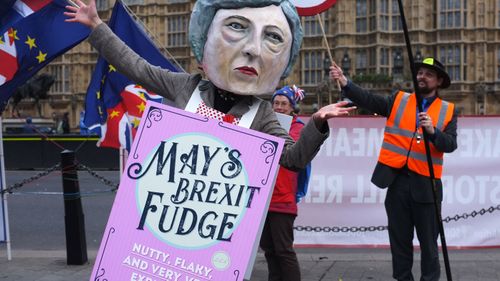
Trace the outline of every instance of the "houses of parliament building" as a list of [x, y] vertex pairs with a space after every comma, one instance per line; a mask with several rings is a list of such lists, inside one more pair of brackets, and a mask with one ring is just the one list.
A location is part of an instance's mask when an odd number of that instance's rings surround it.
[[[331, 63], [319, 20], [322, 21], [332, 58], [353, 81], [381, 95], [388, 95], [398, 89], [411, 91], [413, 86], [410, 67], [397, 0], [338, 0], [335, 5], [318, 17], [302, 17], [304, 37], [299, 57], [291, 74], [282, 84], [296, 84], [308, 93], [301, 107], [301, 114], [308, 114], [320, 107], [339, 100], [341, 96], [335, 83], [327, 78], [327, 69]], [[461, 115], [500, 115], [500, 0], [429, 0], [403, 1], [414, 59], [419, 60], [425, 57], [434, 57], [443, 62], [452, 80], [452, 85], [439, 93], [443, 98], [455, 103]], [[194, 0], [123, 0], [154, 40], [157, 46], [167, 58], [188, 72], [200, 71], [188, 43], [188, 23]], [[85, 41], [55, 60], [40, 72], [52, 74], [56, 80], [49, 93], [49, 98], [42, 101], [42, 115], [48, 117], [54, 112], [70, 112], [71, 127], [77, 127], [80, 112], [84, 109], [85, 96], [97, 59], [97, 52]], [[101, 17], [105, 20], [109, 19], [115, 0], [96, 0]], [[36, 115], [35, 105], [29, 100], [24, 100], [18, 106], [23, 115]], [[3, 117], [10, 112], [8, 106]]]

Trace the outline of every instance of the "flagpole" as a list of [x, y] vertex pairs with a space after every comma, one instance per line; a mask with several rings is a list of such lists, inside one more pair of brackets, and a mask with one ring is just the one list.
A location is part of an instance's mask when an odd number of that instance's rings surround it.
[[78, 8], [80, 8], [76, 3], [71, 0], [65, 0], [72, 6]]
[[[7, 200], [7, 193], [4, 193], [1, 197], [3, 201], [3, 218], [2, 218], [5, 223], [5, 229], [7, 253], [7, 257], [9, 261], [12, 259], [11, 249], [10, 234], [8, 215]], [[3, 141], [2, 117], [0, 115], [0, 173], [2, 189], [6, 188], [5, 169]]]
[[168, 50], [160, 41], [154, 33], [150, 31], [145, 23], [122, 1], [118, 0], [123, 6], [130, 15], [143, 26], [143, 27], [152, 37], [156, 44], [158, 44], [167, 54], [183, 72], [186, 72], [183, 68], [177, 61], [174, 57]]
[[[429, 170], [431, 185], [436, 216], [437, 221], [440, 234], [443, 255], [447, 278], [448, 281], [452, 281], [452, 278], [446, 242], [440, 207], [437, 201], [437, 192], [435, 182], [435, 177], [429, 143], [429, 137], [427, 131], [423, 129], [423, 135], [428, 166]], [[419, 112], [423, 112], [422, 103], [422, 96], [420, 95], [420, 91], [418, 87], [418, 82], [416, 76], [416, 72], [413, 55], [410, 42], [408, 30], [403, 7], [402, 0], [398, 0], [399, 7], [402, 24], [404, 31], [404, 35], [412, 74], [413, 82], [415, 93], [417, 100], [417, 104]]]
[[123, 173], [124, 172], [128, 157], [128, 152], [125, 148], [121, 147], [119, 149], [119, 166], [120, 178]]
[[[335, 61], [333, 59], [329, 45], [323, 25], [322, 20], [320, 13], [319, 14], [318, 12], [317, 17], [321, 31], [322, 31], [323, 38], [327, 48], [327, 53], [332, 64], [335, 65], [336, 65]], [[339, 80], [336, 80], [337, 87], [340, 92], [341, 90], [341, 88]]]

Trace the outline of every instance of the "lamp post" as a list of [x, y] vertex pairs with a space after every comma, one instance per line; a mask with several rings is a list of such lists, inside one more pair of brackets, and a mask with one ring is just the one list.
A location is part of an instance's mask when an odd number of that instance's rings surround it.
[[420, 50], [417, 50], [416, 54], [415, 55], [415, 62], [422, 62], [423, 58]]
[[478, 115], [485, 115], [486, 97], [487, 91], [487, 87], [485, 83], [481, 82], [475, 86], [476, 102], [476, 106], [475, 113]]
[[351, 65], [351, 60], [347, 52], [345, 52], [343, 57], [342, 60], [341, 65], [343, 72], [346, 77], [349, 77], [349, 73]]
[[331, 63], [330, 59], [326, 56], [323, 60], [323, 75], [322, 80], [318, 82], [317, 87], [317, 101], [316, 106], [318, 109], [322, 107], [322, 103], [323, 97], [326, 93], [329, 93], [329, 70]]
[[393, 76], [394, 82], [399, 83], [401, 83], [403, 80], [403, 66], [404, 66], [403, 62], [403, 58], [401, 52], [402, 51], [398, 49], [396, 52], [394, 56], [393, 63]]
[[329, 76], [329, 74], [331, 63], [330, 59], [327, 57], [325, 57], [323, 61], [324, 78], [326, 80]]
[[332, 100], [330, 88], [330, 67], [332, 63], [328, 57], [323, 58], [323, 78], [319, 84], [318, 87], [318, 104], [319, 108], [321, 108], [322, 100], [321, 96], [323, 91], [324, 92], [328, 92], [328, 103], [332, 103]]
[[[351, 60], [347, 52], [348, 51], [345, 51], [341, 63], [341, 67], [343, 72], [345, 76], [349, 79], [350, 74], [349, 73], [351, 66]], [[346, 100], [350, 102], [350, 100], [345, 97], [343, 91], [340, 91], [339, 96], [339, 101], [343, 101]]]

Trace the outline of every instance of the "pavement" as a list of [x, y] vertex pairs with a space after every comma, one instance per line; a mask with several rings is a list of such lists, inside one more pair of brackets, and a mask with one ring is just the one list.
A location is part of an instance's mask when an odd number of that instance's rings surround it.
[[[88, 173], [79, 172], [80, 186], [82, 192], [87, 192], [88, 196], [82, 200], [85, 212], [88, 262], [82, 265], [67, 265], [64, 225], [64, 210], [62, 196], [56, 192], [62, 190], [60, 173], [52, 173], [34, 181], [28, 181], [12, 195], [8, 197], [9, 205], [10, 229], [12, 244], [12, 260], [7, 260], [6, 243], [0, 243], [0, 281], [78, 281], [89, 280], [97, 252], [110, 209], [114, 199], [114, 193], [109, 192], [99, 193], [110, 188]], [[324, 280], [341, 281], [392, 280], [391, 257], [389, 248], [298, 248], [297, 252], [301, 270], [302, 281], [317, 281]], [[470, 281], [500, 281], [500, 247], [489, 249], [452, 249], [448, 251], [452, 275], [452, 279], [447, 279], [443, 262], [441, 280]], [[258, 252], [250, 280], [263, 281], [267, 280], [267, 266], [263, 253]], [[37, 171], [6, 171], [7, 186], [14, 183], [23, 182]], [[99, 175], [116, 182], [120, 181], [117, 171], [99, 171]], [[416, 251], [413, 271], [417, 281], [420, 276], [420, 259], [418, 251]], [[126, 281], [124, 280], [108, 280], [112, 281]]]
[[[335, 281], [370, 280], [391, 280], [391, 257], [388, 249], [326, 249], [302, 248], [297, 250], [303, 281], [331, 280]], [[78, 281], [89, 280], [96, 255], [96, 251], [88, 251], [89, 261], [83, 265], [66, 265], [66, 250], [46, 251], [12, 250], [12, 260], [7, 260], [4, 243], [0, 248], [0, 280], [25, 281]], [[500, 281], [500, 249], [483, 249], [481, 250], [450, 250], [449, 255], [452, 280], [461, 281]], [[251, 280], [262, 281], [267, 280], [267, 266], [263, 254], [259, 252], [252, 273]], [[416, 256], [413, 272], [418, 281], [420, 268], [418, 252]], [[447, 280], [443, 263], [441, 280]]]

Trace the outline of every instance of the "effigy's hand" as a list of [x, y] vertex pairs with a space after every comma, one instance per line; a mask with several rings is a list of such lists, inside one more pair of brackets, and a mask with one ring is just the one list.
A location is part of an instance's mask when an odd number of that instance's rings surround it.
[[345, 107], [350, 103], [346, 101], [342, 101], [337, 103], [327, 105], [323, 107], [313, 114], [312, 117], [315, 123], [318, 128], [321, 128], [324, 122], [331, 118], [340, 116], [344, 116], [348, 115], [348, 113], [354, 110], [358, 107], [355, 106]]
[[69, 22], [77, 22], [87, 26], [93, 29], [102, 22], [97, 12], [95, 0], [89, 0], [89, 4], [85, 4], [82, 0], [76, 0], [73, 2], [77, 5], [75, 6], [70, 5], [66, 6], [67, 12], [63, 13], [69, 18], [64, 21]]

